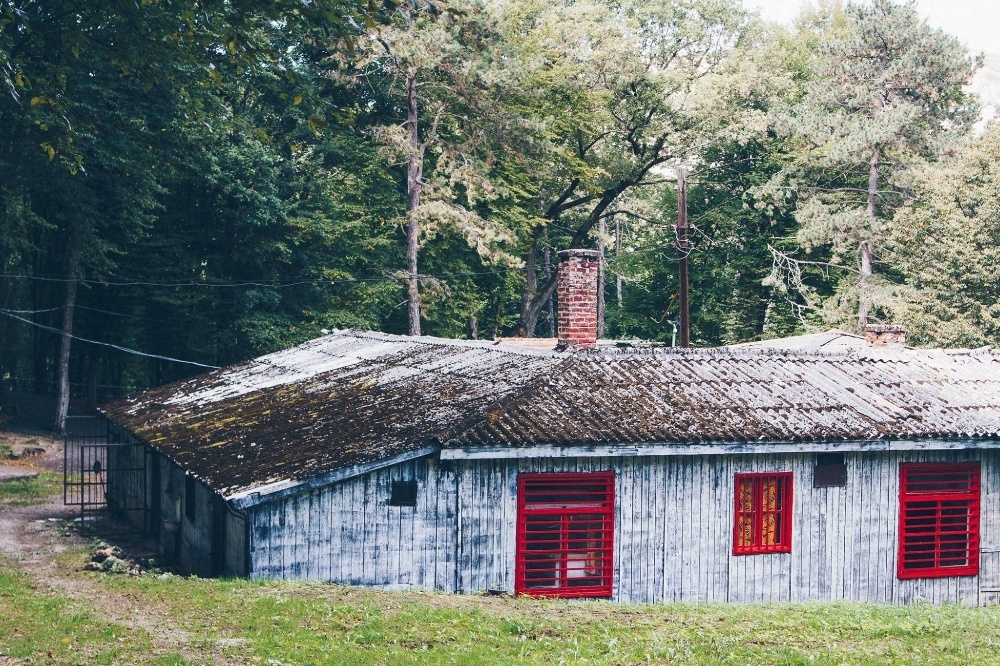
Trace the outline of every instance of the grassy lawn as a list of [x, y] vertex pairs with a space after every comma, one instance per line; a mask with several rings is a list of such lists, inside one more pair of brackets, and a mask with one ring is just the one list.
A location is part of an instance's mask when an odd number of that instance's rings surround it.
[[[201, 663], [212, 663], [212, 655], [225, 654], [238, 663], [270, 664], [611, 664], [1000, 664], [1000, 609], [924, 606], [898, 607], [846, 604], [701, 605], [642, 606], [592, 602], [574, 603], [491, 597], [464, 597], [432, 593], [393, 593], [319, 584], [119, 576], [76, 572], [120, 600], [123, 608], [156, 608], [164, 631], [184, 632]], [[187, 664], [179, 654], [153, 654], [148, 633], [135, 633], [84, 610], [80, 604], [37, 591], [13, 565], [0, 561], [0, 654], [35, 664], [131, 663]], [[84, 556], [80, 551], [57, 558], [69, 570], [82, 564]]]
[[23, 480], [11, 481], [0, 483], [0, 510], [4, 507], [11, 507], [24, 506], [44, 502], [48, 496], [62, 492], [63, 478], [61, 473], [45, 471], [41, 471], [36, 478]]
[[867, 605], [832, 604], [623, 606], [606, 603], [581, 603], [354, 590], [330, 585], [117, 577], [107, 576], [104, 584], [140, 603], [162, 604], [178, 627], [198, 635], [239, 638], [246, 657], [257, 663], [332, 664], [471, 664], [691, 664], [967, 664], [1000, 663], [1000, 613], [996, 609], [920, 606], [899, 608]]
[[[600, 665], [655, 664], [1000, 664], [1000, 609], [921, 605], [905, 607], [852, 604], [687, 605], [651, 606], [464, 596], [417, 592], [395, 593], [321, 584], [112, 575], [79, 571], [89, 556], [81, 545], [51, 555], [51, 562], [65, 575], [115, 603], [118, 617], [130, 617], [133, 609], [145, 609], [147, 631], [134, 631], [93, 610], [82, 598], [68, 599], [49, 589], [37, 589], [14, 563], [0, 557], [0, 664], [210, 664], [223, 654], [232, 662], [273, 666], [319, 664], [596, 664]], [[0, 485], [0, 511], [14, 503], [33, 504], [61, 487], [60, 474], [44, 473], [36, 480]], [[190, 663], [156, 636], [182, 633]]]
[[0, 559], [0, 663], [9, 664], [3, 658], [11, 658], [15, 664], [104, 664], [145, 663], [162, 665], [184, 663], [177, 654], [155, 657], [150, 656], [150, 642], [147, 634], [132, 631], [100, 619], [79, 603], [57, 598], [32, 586], [26, 577], [10, 564]]

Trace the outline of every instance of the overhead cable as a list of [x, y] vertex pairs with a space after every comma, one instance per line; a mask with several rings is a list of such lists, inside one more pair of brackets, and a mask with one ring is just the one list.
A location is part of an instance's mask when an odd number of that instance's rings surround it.
[[[73, 335], [68, 335], [71, 339], [86, 343], [112, 348], [124, 352], [144, 357], [173, 362], [197, 366], [209, 369], [217, 369], [220, 367], [211, 365], [169, 357], [161, 355], [147, 353], [110, 343], [93, 340]], [[63, 331], [57, 328], [39, 324], [28, 319], [19, 316], [13, 312], [5, 310], [0, 310], [0, 314], [4, 315], [35, 327], [60, 335], [66, 335]]]

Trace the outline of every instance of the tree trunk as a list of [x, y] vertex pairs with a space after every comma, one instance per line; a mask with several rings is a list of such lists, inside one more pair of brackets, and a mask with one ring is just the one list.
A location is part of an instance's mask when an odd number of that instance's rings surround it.
[[522, 296], [521, 315], [519, 325], [519, 333], [521, 337], [533, 339], [540, 309], [532, 307], [538, 292], [537, 267], [537, 242], [532, 242], [525, 257], [525, 284]]
[[407, 90], [407, 123], [409, 134], [409, 146], [410, 150], [407, 168], [407, 226], [406, 230], [408, 274], [407, 306], [409, 327], [408, 331], [411, 336], [421, 335], [420, 324], [420, 306], [418, 266], [418, 252], [419, 224], [415, 212], [420, 202], [422, 170], [422, 156], [419, 144], [418, 123], [418, 100], [415, 76], [409, 75], [406, 80]]
[[[871, 307], [870, 280], [873, 273], [873, 252], [871, 240], [863, 240], [859, 249], [859, 269], [860, 277], [859, 284], [858, 331], [863, 333], [867, 325]], [[880, 167], [879, 150], [877, 146], [873, 151], [870, 159], [868, 192], [867, 193], [867, 213], [870, 223], [870, 234], [874, 229], [874, 223], [877, 212], [878, 181]]]
[[[557, 328], [555, 302], [554, 294], [550, 294], [546, 305], [548, 336], [548, 338], [557, 338]], [[547, 230], [546, 233], [546, 246], [543, 253], [544, 270], [543, 273], [546, 279], [550, 279], [553, 273], [551, 250], [547, 242]]]
[[65, 434], [70, 395], [69, 367], [74, 315], [78, 284], [77, 280], [80, 261], [80, 250], [78, 241], [71, 240], [69, 249], [70, 253], [61, 330], [62, 335], [60, 343], [57, 372], [58, 380], [58, 393], [54, 427], [61, 434]]

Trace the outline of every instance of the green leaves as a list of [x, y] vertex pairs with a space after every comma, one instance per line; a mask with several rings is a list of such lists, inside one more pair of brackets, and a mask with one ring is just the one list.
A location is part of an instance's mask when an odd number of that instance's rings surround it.
[[[923, 23], [913, 5], [887, 0], [876, 0], [869, 4], [848, 4], [842, 13], [834, 9], [804, 15], [798, 38], [812, 51], [801, 96], [774, 116], [776, 129], [792, 143], [788, 164], [756, 193], [784, 211], [794, 206], [800, 226], [797, 235], [800, 250], [825, 250], [830, 267], [837, 271], [838, 292], [821, 303], [797, 277], [794, 270], [783, 270], [782, 280], [811, 308], [823, 308], [826, 323], [850, 330], [865, 322], [870, 311], [876, 317], [892, 317], [902, 291], [891, 287], [896, 259], [884, 251], [885, 223], [911, 195], [908, 186], [911, 170], [926, 161], [934, 161], [968, 131], [978, 109], [974, 101], [962, 91], [978, 66], [958, 40]], [[802, 265], [788, 252], [783, 259], [786, 268]], [[889, 274], [889, 282], [872, 274]]]

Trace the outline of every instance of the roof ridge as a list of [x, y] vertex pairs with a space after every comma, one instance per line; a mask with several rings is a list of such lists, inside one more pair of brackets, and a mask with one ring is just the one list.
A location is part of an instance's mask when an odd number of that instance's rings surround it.
[[800, 358], [807, 357], [836, 358], [859, 357], [856, 350], [804, 350], [760, 347], [733, 347], [729, 346], [689, 348], [659, 346], [639, 347], [614, 347], [558, 349], [549, 350], [526, 346], [521, 347], [513, 343], [498, 343], [494, 341], [447, 338], [432, 336], [411, 336], [375, 331], [363, 331], [355, 329], [333, 329], [327, 335], [387, 341], [398, 341], [437, 346], [469, 347], [495, 350], [499, 352], [528, 356], [545, 356], [555, 358], [594, 357], [611, 359], [636, 356], [699, 356], [735, 358], [780, 357]]
[[[545, 357], [569, 359], [583, 357], [595, 360], [615, 360], [632, 357], [690, 357], [746, 359], [773, 358], [861, 359], [888, 360], [876, 350], [838, 349], [802, 349], [755, 346], [751, 343], [713, 347], [686, 348], [661, 346], [656, 343], [646, 343], [650, 346], [600, 347], [596, 348], [546, 349], [488, 340], [473, 340], [422, 335], [412, 336], [376, 331], [365, 331], [357, 329], [333, 329], [324, 335], [387, 341], [409, 342], [422, 345], [490, 349], [506, 354], [536, 357]], [[973, 357], [1000, 356], [1000, 350], [987, 346], [973, 349], [963, 348], [905, 348], [905, 355], [898, 360], [917, 359], [920, 355], [940, 353], [951, 355], [967, 355]], [[834, 329], [828, 330], [853, 337], [860, 337]], [[322, 336], [307, 342], [322, 340]]]
[[606, 348], [579, 350], [583, 354], [599, 359], [605, 356], [609, 361], [619, 358], [659, 356], [666, 357], [690, 357], [751, 359], [763, 357], [814, 358], [861, 358], [865, 356], [854, 349], [791, 349], [760, 347], [723, 347], [684, 348], [674, 347], [625, 348]]
[[432, 346], [441, 346], [464, 347], [487, 349], [526, 356], [548, 356], [556, 358], [565, 356], [565, 352], [531, 347], [518, 347], [514, 345], [504, 344], [489, 340], [477, 340], [453, 338], [445, 338], [424, 335], [413, 336], [373, 331], [363, 331], [355, 329], [335, 329], [329, 331], [326, 336], [336, 335], [343, 337], [352, 337], [376, 340], [409, 342]]

